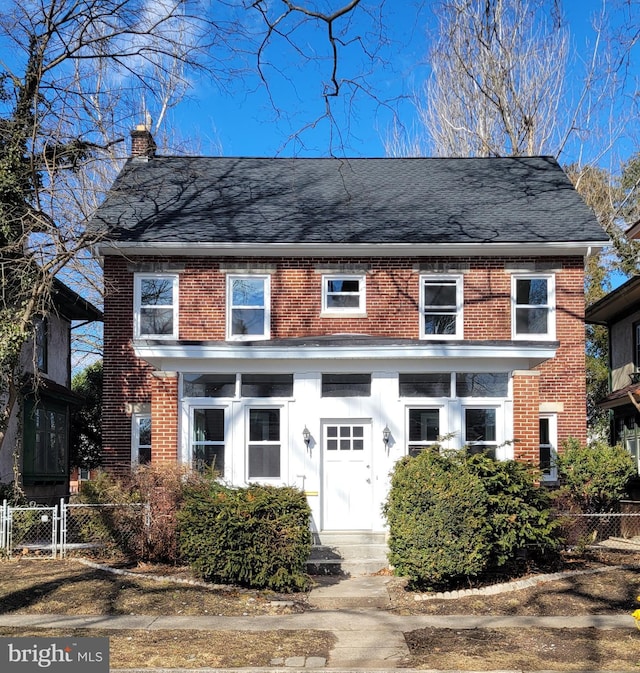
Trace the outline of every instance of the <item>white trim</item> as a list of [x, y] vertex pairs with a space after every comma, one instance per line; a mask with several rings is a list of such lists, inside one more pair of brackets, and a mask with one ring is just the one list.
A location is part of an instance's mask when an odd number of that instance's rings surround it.
[[[556, 336], [556, 307], [555, 274], [551, 273], [513, 273], [511, 276], [511, 325], [512, 339], [517, 340], [534, 341], [538, 340], [542, 341], [555, 340]], [[516, 312], [517, 306], [535, 308], [547, 308], [547, 332], [540, 334], [525, 333], [520, 335], [517, 331]], [[543, 279], [547, 281], [547, 305], [518, 305], [516, 300], [517, 298], [517, 282], [520, 280], [539, 280]]]
[[[482, 371], [504, 371], [507, 360], [511, 369], [525, 369], [533, 367], [555, 357], [559, 345], [550, 343], [514, 344], [503, 346], [498, 344], [454, 343], [438, 343], [426, 341], [420, 344], [379, 346], [297, 346], [292, 345], [272, 346], [252, 345], [248, 347], [240, 343], [219, 342], [199, 344], [169, 344], [138, 342], [133, 344], [136, 357], [143, 359], [161, 370], [203, 372], [218, 371], [225, 360], [235, 368], [240, 361], [251, 365], [251, 372], [260, 373], [260, 366], [272, 362], [288, 360], [295, 369], [295, 363], [325, 360], [341, 360], [367, 363], [372, 361], [395, 360], [408, 361], [429, 358], [433, 361], [448, 361], [447, 370], [451, 372], [451, 358], [485, 361]], [[478, 367], [474, 365], [473, 371], [478, 371]]]
[[586, 257], [596, 250], [606, 247], [611, 242], [601, 240], [580, 242], [568, 241], [523, 242], [505, 243], [492, 242], [464, 243], [367, 243], [354, 244], [342, 243], [337, 246], [334, 242], [320, 243], [269, 243], [219, 242], [205, 241], [192, 243], [162, 242], [123, 242], [103, 241], [96, 245], [96, 255], [142, 255], [216, 257], [214, 256], [241, 257], [247, 256], [266, 257], [284, 255], [288, 257], [324, 256], [332, 258], [358, 256], [383, 257], [401, 257], [408, 256], [431, 257], [476, 256], [480, 257], [541, 255], [546, 257], [572, 255]]
[[[172, 273], [141, 273], [134, 273], [133, 311], [134, 310], [133, 322], [134, 326], [134, 338], [148, 338], [169, 340], [178, 338], [179, 330], [179, 278], [178, 274]], [[172, 308], [173, 314], [171, 334], [141, 334], [141, 309], [143, 308], [141, 304], [141, 282], [145, 279], [168, 279], [172, 280], [172, 297], [173, 301], [172, 305], [157, 305], [163, 308]]]
[[[463, 339], [464, 323], [463, 308], [464, 302], [463, 276], [455, 274], [421, 274], [419, 281], [419, 302], [420, 308], [419, 317], [420, 323], [419, 327], [420, 331], [420, 338], [427, 340], [458, 339]], [[427, 310], [424, 293], [424, 287], [426, 283], [443, 284], [448, 284], [455, 283], [456, 294], [455, 317], [455, 333], [451, 334], [433, 334], [425, 332], [424, 318]], [[454, 315], [455, 314], [451, 313], [447, 315]], [[436, 311], [430, 311], [431, 314]]]

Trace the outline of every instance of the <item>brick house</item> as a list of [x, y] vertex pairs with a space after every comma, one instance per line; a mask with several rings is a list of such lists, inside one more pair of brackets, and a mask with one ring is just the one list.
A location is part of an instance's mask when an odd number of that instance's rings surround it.
[[0, 483], [7, 484], [15, 480], [16, 472], [28, 500], [43, 503], [55, 503], [70, 493], [69, 436], [70, 411], [82, 400], [71, 389], [71, 331], [73, 321], [102, 321], [102, 314], [96, 307], [55, 278], [52, 287], [52, 309], [48, 314], [39, 316], [35, 319], [35, 338], [26, 343], [21, 352], [21, 368], [24, 373], [24, 386], [21, 392], [21, 399], [12, 412], [0, 455]]
[[548, 157], [455, 159], [281, 159], [155, 156], [150, 135], [139, 129], [134, 134], [134, 151], [92, 222], [106, 235], [97, 248], [104, 266], [105, 291], [103, 448], [106, 468], [120, 473], [136, 462], [214, 464], [228, 484], [259, 482], [297, 485], [307, 493], [316, 530], [384, 530], [380, 507], [387, 494], [389, 473], [399, 457], [426, 449], [439, 439], [450, 449], [467, 445], [501, 459], [512, 457], [544, 465], [546, 479], [554, 479], [552, 452], [567, 436], [586, 437], [583, 272], [585, 254], [605, 244], [607, 238], [556, 162]]

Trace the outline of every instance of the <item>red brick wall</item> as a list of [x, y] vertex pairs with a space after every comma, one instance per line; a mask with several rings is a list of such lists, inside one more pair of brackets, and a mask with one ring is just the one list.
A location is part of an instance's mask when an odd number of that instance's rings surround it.
[[[464, 339], [511, 340], [511, 277], [504, 265], [541, 261], [537, 258], [435, 258], [431, 260], [422, 258], [308, 259], [257, 258], [241, 260], [251, 268], [276, 267], [271, 284], [271, 338], [280, 338], [341, 333], [354, 333], [405, 338], [419, 338], [419, 272], [414, 270], [430, 262], [439, 264], [462, 263], [469, 266], [464, 275]], [[105, 316], [104, 367], [105, 385], [103, 437], [107, 466], [115, 469], [128, 467], [130, 457], [130, 404], [151, 404], [150, 367], [136, 360], [131, 347], [133, 328], [133, 263], [123, 258], [108, 255], [104, 262], [105, 290]], [[556, 358], [540, 366], [539, 402], [555, 403], [564, 409], [558, 416], [559, 440], [572, 436], [584, 441], [586, 437], [584, 342], [584, 324], [583, 260], [578, 257], [550, 258], [556, 269], [556, 332], [561, 345]], [[233, 267], [239, 264], [238, 259], [177, 258], [176, 262], [184, 267], [180, 274], [180, 338], [190, 340], [225, 340], [226, 274], [220, 270], [220, 263]], [[357, 318], [320, 317], [322, 297], [322, 273], [315, 270], [319, 264], [338, 268], [349, 263], [369, 268], [366, 278], [367, 316]], [[162, 459], [175, 455], [178, 431], [162, 428], [170, 445]], [[159, 258], [138, 258], [134, 262], [160, 265], [167, 260]], [[177, 423], [174, 412], [170, 420], [166, 407], [163, 412], [168, 423]], [[169, 383], [165, 381], [162, 397], [169, 396]], [[154, 400], [154, 414], [159, 413], [160, 403]], [[154, 458], [161, 455], [154, 446]], [[154, 445], [156, 431], [154, 415]]]
[[175, 463], [178, 458], [178, 377], [176, 373], [159, 372], [151, 376], [152, 399], [151, 408], [152, 436], [152, 446], [151, 457], [152, 463]]
[[513, 449], [515, 459], [537, 464], [539, 460], [539, 411], [540, 399], [539, 390], [540, 372], [534, 370], [530, 371], [517, 371], [513, 377], [513, 400], [514, 444]]

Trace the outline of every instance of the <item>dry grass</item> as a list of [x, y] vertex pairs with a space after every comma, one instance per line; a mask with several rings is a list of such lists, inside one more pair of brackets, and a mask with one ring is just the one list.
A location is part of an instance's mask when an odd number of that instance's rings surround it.
[[170, 668], [233, 668], [255, 666], [268, 666], [273, 658], [284, 658], [294, 656], [316, 656], [327, 657], [334, 641], [334, 636], [327, 632], [301, 630], [297, 631], [237, 632], [228, 631], [222, 632], [158, 630], [152, 631], [131, 630], [121, 631], [90, 629], [60, 631], [49, 629], [23, 629], [0, 627], [0, 636], [26, 637], [30, 636], [53, 637], [63, 636], [76, 637], [109, 637], [110, 668], [149, 668], [153, 667]]
[[[307, 610], [306, 594], [285, 595], [227, 587], [206, 588], [175, 583], [172, 578], [190, 579], [189, 572], [182, 568], [136, 566], [133, 575], [123, 576], [84, 566], [74, 560], [62, 561], [23, 558], [0, 562], [0, 614], [43, 614], [238, 615], [280, 614]], [[423, 669], [474, 670], [510, 669], [574, 671], [583, 670], [640, 670], [640, 631], [632, 628], [615, 630], [577, 629], [428, 629], [405, 634], [411, 653], [406, 665]], [[329, 631], [210, 632], [194, 631], [109, 631], [93, 629], [69, 632], [0, 628], [0, 636], [21, 635], [109, 636], [113, 668], [149, 667], [226, 668], [269, 665], [272, 659], [293, 656], [328, 656], [335, 638]], [[640, 554], [607, 552], [584, 559], [568, 561], [566, 566], [584, 569], [607, 565], [613, 568], [599, 574], [569, 576], [531, 588], [489, 596], [475, 596], [454, 600], [415, 601], [415, 592], [407, 591], [400, 580], [392, 582], [392, 611], [402, 614], [548, 615], [627, 614], [639, 606], [635, 599], [640, 593]], [[166, 581], [150, 581], [144, 573], [166, 574]], [[613, 567], [622, 564], [635, 566], [624, 570]]]
[[411, 653], [410, 667], [433, 669], [481, 671], [519, 669], [529, 671], [631, 671], [640, 670], [640, 631], [634, 628], [617, 630], [585, 629], [480, 629], [464, 630], [427, 628], [405, 634]]

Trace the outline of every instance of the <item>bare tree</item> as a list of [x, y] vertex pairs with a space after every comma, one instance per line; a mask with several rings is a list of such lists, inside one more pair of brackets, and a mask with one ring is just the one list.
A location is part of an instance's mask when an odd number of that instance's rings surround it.
[[198, 75], [226, 87], [254, 64], [268, 86], [267, 56], [276, 39], [303, 54], [308, 45], [304, 25], [320, 32], [329, 49], [326, 97], [338, 97], [342, 86], [339, 71], [341, 49], [349, 42], [349, 16], [359, 8], [360, 0], [346, 0], [341, 8], [324, 14], [303, 3], [235, 0], [76, 0], [7, 0], [0, 11], [0, 451], [14, 451], [5, 445], [6, 429], [21, 393], [21, 352], [34, 332], [35, 318], [52, 310], [51, 289], [53, 277], [60, 276], [76, 285], [82, 276], [85, 294], [99, 303], [100, 283], [99, 270], [91, 263], [89, 251], [96, 237], [83, 226], [122, 164], [125, 154], [124, 135], [143, 118], [158, 136], [172, 108], [184, 96]]

